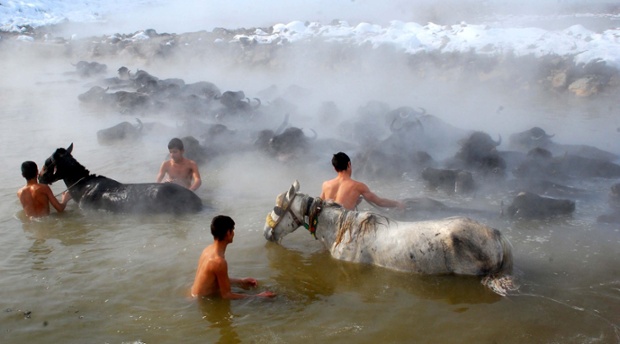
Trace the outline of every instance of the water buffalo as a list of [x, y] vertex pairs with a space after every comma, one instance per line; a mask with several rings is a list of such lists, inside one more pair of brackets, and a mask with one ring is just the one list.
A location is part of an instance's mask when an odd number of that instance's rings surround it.
[[421, 144], [423, 143], [423, 139], [424, 128], [421, 122], [417, 119], [413, 119], [405, 121], [401, 121], [400, 125], [395, 124], [399, 120], [395, 118], [390, 125], [390, 129], [391, 135], [378, 144], [385, 150], [392, 150], [398, 152], [406, 152], [408, 153], [420, 150]]
[[610, 210], [608, 213], [601, 215], [597, 218], [597, 222], [602, 223], [620, 223], [620, 183], [614, 183], [610, 188], [609, 197], [608, 202]]
[[129, 122], [125, 121], [111, 127], [97, 131], [97, 139], [99, 143], [105, 145], [112, 144], [125, 141], [134, 141], [139, 139], [142, 137], [143, 123], [137, 118], [137, 125], [132, 124]]
[[385, 115], [391, 110], [388, 104], [380, 101], [370, 101], [357, 109], [353, 120], [346, 120], [337, 125], [337, 131], [340, 137], [346, 140], [357, 143], [363, 147], [368, 147], [377, 143], [381, 137], [389, 133]]
[[194, 95], [202, 97], [210, 101], [219, 98], [222, 94], [219, 88], [214, 84], [210, 82], [205, 81], [195, 82], [196, 83], [185, 84], [182, 88], [180, 94], [185, 96]]
[[593, 193], [589, 190], [583, 189], [568, 185], [563, 184], [545, 179], [540, 179], [518, 178], [516, 179], [512, 179], [506, 182], [505, 187], [512, 192], [522, 191], [526, 191], [551, 197], [562, 198], [583, 198], [581, 199], [592, 197]]
[[[432, 165], [434, 161], [433, 157], [425, 150], [426, 142], [425, 128], [421, 122], [416, 116], [422, 114], [409, 107], [401, 107], [386, 113], [386, 119], [391, 118], [389, 125], [390, 135], [381, 141], [376, 137], [369, 135], [356, 157], [356, 166], [361, 175], [372, 178], [376, 177], [391, 178], [400, 177], [407, 173], [416, 173], [423, 168]], [[377, 130], [377, 126], [361, 123], [360, 126], [372, 131]], [[384, 109], [381, 103], [376, 103], [377, 109]]]
[[446, 169], [439, 169], [431, 167], [426, 167], [422, 172], [422, 178], [426, 181], [428, 186], [433, 189], [439, 189], [449, 193], [464, 194], [474, 191], [475, 185], [473, 178], [472, 173], [467, 171], [456, 169], [458, 170]]
[[261, 105], [260, 99], [256, 98], [252, 101], [246, 97], [243, 91], [226, 91], [220, 96], [215, 98], [219, 101], [222, 106], [220, 109], [216, 110], [218, 119], [230, 115], [253, 115], [255, 112]]
[[137, 92], [119, 91], [112, 93], [107, 93], [109, 88], [105, 89], [99, 86], [94, 86], [86, 92], [79, 95], [78, 96], [79, 101], [83, 103], [116, 110], [122, 113], [144, 113], [153, 108], [152, 107], [153, 103], [148, 95]]
[[147, 94], [157, 99], [167, 100], [170, 97], [174, 97], [180, 94], [182, 87], [184, 87], [184, 80], [175, 78], [174, 79], [154, 80], [148, 80], [146, 84], [136, 89], [137, 92]]
[[543, 148], [548, 150], [555, 155], [567, 154], [572, 155], [600, 160], [613, 161], [619, 158], [619, 155], [589, 145], [567, 144], [556, 143], [551, 139], [556, 135], [552, 134], [547, 134], [545, 130], [539, 127], [534, 127], [525, 131], [513, 134], [509, 138], [509, 145], [511, 148], [523, 151], [528, 151], [534, 148]]
[[524, 151], [528, 151], [534, 148], [543, 148], [548, 149], [552, 143], [551, 139], [555, 136], [552, 134], [547, 134], [544, 129], [538, 127], [534, 127], [530, 129], [522, 132], [513, 134], [509, 136], [509, 147], [517, 150]]
[[214, 158], [217, 154], [216, 152], [208, 147], [201, 145], [199, 140], [192, 136], [186, 136], [181, 138], [184, 148], [184, 156], [189, 159], [194, 160], [198, 165], [202, 165]]
[[608, 204], [609, 202], [610, 207], [618, 209], [620, 209], [620, 183], [614, 183], [610, 188], [609, 199]]
[[147, 87], [150, 83], [151, 85], [154, 83], [156, 84], [159, 79], [160, 78], [158, 78], [143, 70], [138, 70], [135, 74], [132, 79], [134, 88], [137, 89], [144, 87]]
[[214, 152], [218, 155], [238, 153], [253, 150], [252, 141], [252, 134], [254, 133], [245, 130], [231, 129], [227, 126], [220, 123], [211, 124], [207, 130], [202, 134], [200, 136], [205, 147]]
[[355, 159], [356, 172], [365, 177], [372, 178], [400, 178], [407, 174], [414, 174], [421, 169], [435, 164], [433, 157], [425, 151], [417, 151], [406, 153], [391, 151], [387, 151], [375, 148], [370, 148], [356, 154]]
[[317, 133], [312, 129], [313, 135], [308, 137], [301, 128], [293, 127], [287, 127], [281, 134], [277, 134], [270, 138], [268, 144], [268, 152], [280, 160], [288, 160], [298, 158], [305, 155], [309, 152], [309, 141], [317, 139]]
[[551, 152], [544, 148], [536, 147], [527, 152], [526, 158], [515, 167], [512, 171], [513, 175], [518, 178], [534, 180], [539, 179], [547, 179], [551, 178], [560, 179], [566, 179], [567, 175], [562, 171], [552, 170], [551, 168], [553, 156]]
[[559, 199], [541, 196], [530, 192], [520, 192], [513, 200], [509, 207], [506, 210], [506, 214], [509, 218], [518, 219], [543, 219], [556, 216], [572, 214], [575, 210], [575, 202], [568, 199]]
[[77, 96], [79, 101], [85, 103], [94, 103], [98, 104], [102, 103], [104, 104], [113, 101], [113, 97], [107, 92], [109, 88], [103, 88], [99, 86], [93, 86], [87, 91]]
[[418, 108], [421, 110], [418, 111], [413, 108], [409, 106], [402, 106], [390, 111], [385, 114], [386, 124], [391, 126], [398, 125], [402, 122], [402, 123], [415, 122], [422, 116], [426, 115], [427, 111], [423, 108]]
[[506, 162], [498, 153], [496, 147], [501, 144], [501, 135], [496, 142], [488, 134], [480, 131], [475, 131], [469, 137], [462, 141], [460, 150], [454, 156], [455, 160], [461, 165], [467, 169], [473, 169], [481, 173], [486, 176], [490, 176], [505, 177]]
[[131, 79], [131, 71], [126, 67], [122, 66], [117, 70], [118, 76], [114, 77], [106, 78], [97, 83], [100, 85], [104, 84], [103, 85], [117, 89], [122, 88], [127, 88], [133, 86], [133, 82]]
[[76, 73], [81, 77], [85, 78], [100, 74], [104, 74], [107, 69], [107, 65], [96, 62], [80, 61], [74, 65], [76, 69]]
[[553, 157], [549, 151], [541, 148], [533, 148], [528, 154], [528, 158], [513, 171], [514, 175], [521, 178], [545, 178], [565, 179], [569, 177], [584, 178], [616, 178], [620, 177], [620, 165], [602, 159], [582, 157], [582, 156], [567, 154]]

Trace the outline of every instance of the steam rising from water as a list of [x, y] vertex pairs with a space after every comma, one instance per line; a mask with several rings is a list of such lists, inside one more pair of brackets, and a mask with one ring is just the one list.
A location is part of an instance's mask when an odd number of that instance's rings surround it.
[[[316, 130], [321, 138], [332, 137], [341, 138], [340, 125], [356, 118], [358, 108], [372, 101], [383, 101], [393, 108], [402, 106], [421, 107], [450, 124], [468, 130], [482, 130], [497, 138], [498, 134], [506, 138], [512, 133], [538, 125], [555, 134], [558, 142], [592, 144], [614, 152], [620, 152], [617, 140], [606, 139], [618, 135], [615, 130], [620, 124], [612, 115], [618, 101], [603, 99], [575, 99], [565, 95], [552, 96], [537, 91], [538, 85], [531, 81], [525, 90], [519, 80], [505, 87], [480, 82], [481, 76], [467, 73], [463, 69], [447, 70], [429, 64], [414, 65], [410, 56], [384, 47], [380, 49], [318, 42], [306, 42], [279, 50], [273, 61], [263, 67], [253, 64], [240, 64], [232, 54], [228, 60], [189, 54], [161, 60], [142, 60], [129, 55], [111, 56], [81, 55], [58, 46], [31, 46], [27, 43], [14, 49], [2, 51], [3, 90], [10, 92], [4, 103], [9, 108], [24, 108], [23, 116], [46, 131], [31, 148], [38, 152], [31, 158], [41, 162], [54, 149], [78, 140], [89, 140], [87, 145], [75, 142], [97, 156], [86, 155], [84, 164], [94, 172], [103, 173], [117, 167], [118, 157], [114, 148], [99, 147], [93, 140], [96, 131], [124, 120], [133, 121], [133, 117], [115, 114], [100, 115], [80, 107], [76, 98], [92, 82], [67, 73], [75, 69], [70, 65], [83, 58], [108, 64], [108, 76], [113, 76], [116, 69], [124, 65], [134, 71], [142, 69], [160, 78], [183, 78], [186, 82], [211, 81], [223, 90], [243, 90], [248, 97], [257, 97], [261, 92], [276, 85], [274, 96], [286, 94], [292, 85], [301, 90], [293, 100], [299, 111], [290, 120], [291, 125]], [[382, 24], [394, 19], [422, 22], [429, 21], [451, 24], [458, 20], [483, 18], [487, 15], [515, 10], [525, 14], [540, 10], [539, 3], [547, 13], [581, 5], [576, 1], [561, 5], [555, 2], [522, 2], [518, 9], [510, 2], [488, 1], [476, 7], [452, 1], [418, 3], [414, 6], [405, 1], [379, 2], [369, 1], [307, 2], [288, 2], [281, 4], [182, 1], [170, 3], [156, 2], [149, 10], [107, 14], [108, 23], [93, 25], [65, 25], [63, 33], [79, 32], [79, 36], [98, 33], [126, 33], [151, 27], [160, 32], [180, 33], [220, 27], [230, 28], [272, 25], [297, 19], [327, 22], [336, 18], [352, 22], [366, 21]], [[152, 181], [160, 162], [166, 155], [166, 144], [170, 137], [152, 137], [142, 145], [119, 149], [138, 149], [148, 153], [139, 155], [155, 161], [148, 164], [149, 171], [139, 176], [127, 176], [123, 181]], [[321, 104], [326, 101], [335, 102], [339, 112], [326, 117], [318, 115]], [[280, 117], [251, 126], [256, 129], [276, 129]], [[536, 80], [538, 71], [535, 66], [522, 70], [523, 80]], [[174, 126], [179, 121], [172, 117], [151, 118]], [[328, 158], [333, 152], [325, 152], [325, 169], [331, 173]], [[379, 128], [382, 138], [386, 136], [386, 128]]]
[[[186, 326], [194, 315], [178, 296], [194, 274], [196, 256], [209, 240], [208, 221], [214, 212], [233, 215], [240, 233], [229, 255], [234, 272], [261, 278], [262, 287], [279, 289], [282, 301], [266, 305], [267, 316], [229, 326], [243, 335], [262, 325], [291, 327], [281, 315], [304, 309], [303, 317], [319, 327], [333, 320], [328, 330], [339, 329], [341, 319], [318, 313], [327, 298], [334, 303], [335, 314], [370, 314], [387, 305], [404, 314], [411, 314], [411, 305], [438, 310], [420, 319], [421, 329], [439, 323], [469, 326], [472, 314], [484, 314], [501, 329], [510, 326], [504, 314], [514, 314], [525, 331], [550, 341], [566, 338], [618, 338], [614, 314], [616, 283], [608, 269], [617, 265], [617, 229], [594, 224], [594, 218], [605, 210], [606, 182], [589, 181], [589, 189], [601, 199], [580, 202], [574, 220], [508, 222], [493, 217], [487, 221], [511, 238], [519, 269], [525, 270], [525, 292], [553, 296], [545, 300], [571, 300], [565, 306], [587, 306], [575, 316], [536, 301], [536, 306], [552, 319], [556, 315], [567, 319], [560, 325], [548, 320], [543, 327], [527, 325], [540, 318], [525, 302], [518, 308], [499, 301], [490, 316], [484, 303], [498, 301], [472, 280], [451, 277], [420, 279], [344, 266], [322, 254], [322, 248], [301, 228], [285, 248], [265, 247], [259, 231], [276, 195], [288, 189], [293, 179], [300, 179], [302, 192], [318, 196], [322, 181], [335, 175], [328, 160], [335, 151], [325, 150], [317, 160], [288, 164], [248, 153], [208, 162], [201, 170], [204, 181], [197, 194], [213, 207], [197, 217], [179, 221], [138, 219], [72, 211], [57, 223], [70, 226], [56, 229], [31, 243], [31, 234], [8, 220], [8, 274], [5, 285], [16, 290], [17, 306], [24, 307], [41, 297], [39, 279], [47, 279], [46, 290], [69, 298], [63, 303], [96, 321], [101, 314], [134, 314], [144, 321], [111, 320], [102, 327], [107, 340], [111, 332], [120, 332], [118, 341], [126, 340], [126, 333], [145, 333], [157, 326], [172, 328], [161, 310], [173, 312], [171, 319], [179, 319], [177, 335], [204, 335], [204, 326]], [[239, 63], [238, 55], [211, 51], [206, 54], [188, 53], [163, 60], [147, 60], [130, 54], [98, 55], [79, 46], [28, 43], [8, 44], [0, 39], [0, 131], [5, 149], [5, 215], [20, 208], [13, 192], [24, 183], [18, 171], [22, 160], [33, 160], [40, 164], [57, 148], [74, 143], [74, 157], [92, 172], [128, 183], [154, 181], [159, 165], [167, 156], [168, 135], [152, 135], [137, 143], [103, 146], [96, 141], [96, 131], [123, 121], [133, 122], [136, 116], [83, 108], [76, 99], [95, 79], [83, 79], [70, 73], [79, 59], [107, 63], [109, 77], [121, 66], [147, 71], [160, 78], [183, 78], [186, 82], [211, 81], [223, 90], [242, 90], [250, 97], [261, 96], [266, 89], [277, 86], [270, 98], [289, 92], [289, 86], [297, 85], [294, 101], [298, 109], [289, 124], [317, 131], [319, 138], [341, 137], [339, 124], [359, 117], [356, 110], [371, 100], [385, 101], [391, 108], [402, 106], [422, 107], [445, 122], [467, 130], [482, 129], [494, 138], [537, 126], [545, 128], [558, 142], [591, 144], [620, 154], [617, 113], [620, 99], [604, 96], [585, 99], [539, 90], [535, 80], [538, 66], [524, 64], [519, 71], [520, 79], [507, 84], [482, 83], [479, 74], [467, 72], [467, 64], [448, 70], [429, 63], [418, 65], [411, 63], [411, 57], [394, 50], [312, 42], [281, 48], [271, 64], [260, 65]], [[472, 14], [459, 1], [415, 3], [427, 12], [412, 8], [410, 1], [377, 2], [358, 0], [315, 3], [280, 4], [282, 12], [241, 1], [218, 2], [217, 12], [213, 2], [179, 1], [165, 7], [154, 1], [151, 11], [135, 10], [111, 18], [108, 25], [66, 25], [64, 37], [106, 33], [129, 33], [148, 28], [177, 33], [219, 27], [264, 26], [295, 20], [359, 20], [374, 21], [398, 19], [423, 23], [428, 20], [449, 24], [486, 14], [483, 10], [504, 4], [524, 14], [527, 2], [477, 1]], [[419, 196], [425, 190], [414, 181], [363, 180], [384, 197], [398, 198]], [[387, 330], [369, 335], [379, 337], [384, 333], [413, 339], [400, 323], [389, 317], [356, 320], [362, 326], [385, 322]], [[48, 302], [48, 296], [35, 311], [37, 317], [58, 314], [67, 325], [75, 324], [75, 314]], [[141, 306], [144, 291], [135, 287], [135, 280], [145, 279], [156, 287], [157, 302], [145, 312]], [[504, 333], [485, 329], [467, 332], [472, 341], [482, 338], [504, 338]], [[322, 101], [333, 101], [341, 111], [330, 118], [317, 115]], [[143, 122], [161, 121], [174, 127], [178, 121], [170, 114], [140, 117]], [[280, 117], [249, 125], [250, 129], [277, 128]], [[242, 314], [256, 314], [259, 302], [234, 309]], [[119, 276], [126, 292], [120, 305], [108, 301], [118, 296]], [[495, 202], [493, 210], [499, 209], [498, 200], [482, 196], [466, 204]], [[373, 122], [369, 126], [385, 137], [390, 130]], [[301, 328], [287, 337], [316, 335]], [[456, 197], [441, 195], [444, 203], [464, 201]], [[83, 278], [85, 271], [99, 277], [94, 282]], [[548, 1], [549, 7], [579, 3]], [[59, 182], [52, 187], [56, 194], [66, 188]], [[33, 264], [50, 270], [29, 272]], [[325, 279], [325, 267], [338, 274]], [[89, 337], [99, 333], [78, 326]], [[361, 299], [382, 302], [361, 302], [354, 294], [361, 291]], [[23, 283], [13, 283], [17, 275], [24, 275]], [[370, 281], [360, 289], [360, 277]], [[24, 333], [19, 328], [8, 335]], [[85, 290], [91, 297], [82, 301]]]

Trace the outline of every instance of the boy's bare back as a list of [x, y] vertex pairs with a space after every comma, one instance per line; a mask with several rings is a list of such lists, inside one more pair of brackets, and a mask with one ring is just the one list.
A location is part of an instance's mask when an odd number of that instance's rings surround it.
[[195, 278], [194, 283], [191, 289], [191, 293], [194, 297], [198, 295], [203, 296], [209, 296], [219, 292], [219, 288], [216, 271], [223, 268], [227, 271], [227, 263], [224, 257], [220, 256], [215, 249], [215, 245], [210, 245], [204, 249], [199, 259], [198, 266]]
[[347, 209], [351, 210], [355, 208], [359, 202], [359, 198], [363, 190], [365, 185], [352, 179], [338, 177], [331, 180], [324, 182], [322, 188], [322, 198], [328, 200], [332, 200], [335, 202], [340, 204]]
[[42, 184], [33, 184], [25, 186], [18, 191], [17, 195], [27, 216], [39, 217], [50, 215], [50, 209], [49, 204], [51, 200], [49, 196], [51, 193], [49, 186]]

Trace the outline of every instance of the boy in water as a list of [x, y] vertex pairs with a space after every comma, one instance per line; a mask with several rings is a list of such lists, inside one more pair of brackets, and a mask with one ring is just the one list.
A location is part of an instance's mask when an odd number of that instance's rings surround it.
[[[161, 183], [162, 181], [175, 183], [185, 187], [193, 191], [197, 190], [201, 185], [201, 177], [196, 163], [192, 160], [184, 157], [184, 148], [183, 143], [179, 138], [174, 138], [169, 141], [168, 147], [171, 159], [163, 162], [158, 173], [156, 180], [157, 183]], [[169, 176], [164, 180], [165, 174]]]
[[231, 292], [231, 285], [235, 285], [245, 289], [258, 286], [255, 278], [245, 278], [241, 279], [233, 278], [229, 278], [228, 271], [227, 262], [225, 258], [225, 252], [228, 245], [233, 242], [235, 222], [230, 217], [223, 215], [218, 215], [213, 218], [211, 224], [211, 232], [215, 241], [204, 249], [199, 259], [195, 280], [191, 289], [191, 293], [192, 297], [219, 295], [225, 299], [240, 299], [254, 296], [257, 297], [275, 297], [274, 293], [267, 291], [254, 295], [242, 294]]
[[326, 181], [322, 185], [322, 192], [320, 197], [325, 200], [331, 200], [342, 205], [345, 209], [354, 210], [363, 198], [367, 201], [380, 207], [388, 207], [402, 210], [406, 207], [403, 202], [382, 198], [372, 192], [366, 184], [356, 181], [351, 178], [352, 170], [351, 161], [347, 154], [340, 152], [333, 155], [332, 164], [337, 174], [336, 178]]
[[38, 168], [35, 162], [31, 161], [24, 161], [21, 166], [22, 175], [26, 180], [26, 186], [22, 187], [17, 193], [17, 195], [27, 216], [32, 217], [40, 217], [50, 215], [50, 203], [59, 213], [64, 211], [66, 205], [71, 198], [68, 191], [63, 192], [61, 202], [57, 200], [49, 186], [45, 184], [39, 184], [37, 179], [38, 173]]

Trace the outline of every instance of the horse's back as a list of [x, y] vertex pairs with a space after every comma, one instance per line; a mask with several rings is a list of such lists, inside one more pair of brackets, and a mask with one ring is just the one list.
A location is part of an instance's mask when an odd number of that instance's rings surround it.
[[94, 208], [106, 210], [119, 213], [176, 214], [197, 213], [203, 209], [202, 201], [194, 192], [179, 185], [171, 183], [137, 183], [135, 184], [121, 184], [116, 188], [105, 190], [100, 190], [102, 194], [99, 198], [105, 200], [105, 202], [93, 202], [90, 206]]
[[380, 265], [394, 268], [398, 270], [427, 274], [445, 274], [484, 275], [496, 272], [503, 269], [505, 259], [512, 259], [509, 245], [498, 230], [466, 217], [450, 217], [437, 220], [405, 222], [391, 221], [384, 226], [384, 233], [379, 225], [374, 244], [370, 245], [372, 249], [364, 251], [373, 256], [366, 259]]
[[150, 188], [150, 198], [152, 209], [156, 212], [160, 211], [177, 214], [190, 213], [195, 213], [201, 211], [203, 208], [202, 200], [192, 191], [179, 185], [172, 183], [153, 183]]

